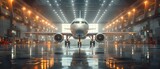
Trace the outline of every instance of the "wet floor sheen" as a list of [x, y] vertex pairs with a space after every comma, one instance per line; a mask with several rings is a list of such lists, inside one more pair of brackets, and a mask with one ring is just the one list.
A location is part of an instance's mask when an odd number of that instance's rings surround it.
[[104, 44], [99, 44], [94, 47], [95, 48], [90, 48], [89, 45], [85, 45], [80, 49], [73, 45], [71, 48], [66, 48], [62, 45], [53, 44], [41, 45], [16, 45], [0, 46], [0, 69], [160, 69], [160, 46], [156, 45], [145, 45], [125, 44], [118, 44], [120, 45], [115, 44], [111, 44], [103, 43]]

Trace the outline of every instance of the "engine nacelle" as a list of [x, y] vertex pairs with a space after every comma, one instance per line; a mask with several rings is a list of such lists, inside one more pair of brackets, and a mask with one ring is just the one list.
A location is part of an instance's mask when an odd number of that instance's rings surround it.
[[62, 34], [57, 34], [54, 36], [54, 40], [57, 42], [61, 42], [65, 39], [64, 38]]
[[95, 36], [95, 40], [98, 42], [103, 42], [105, 40], [105, 36], [102, 34], [98, 34]]

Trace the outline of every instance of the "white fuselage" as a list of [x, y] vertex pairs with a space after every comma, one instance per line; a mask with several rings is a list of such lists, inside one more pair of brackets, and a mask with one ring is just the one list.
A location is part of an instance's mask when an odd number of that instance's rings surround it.
[[75, 18], [70, 26], [70, 29], [72, 34], [75, 39], [80, 39], [78, 38], [82, 39], [85, 39], [89, 29], [89, 27], [88, 23], [85, 19], [81, 18], [76, 18], [76, 20]]

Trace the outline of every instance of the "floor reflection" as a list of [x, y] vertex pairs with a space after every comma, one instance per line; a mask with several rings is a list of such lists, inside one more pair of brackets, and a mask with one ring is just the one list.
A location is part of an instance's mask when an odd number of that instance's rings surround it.
[[120, 45], [108, 46], [106, 47], [110, 50], [107, 51], [106, 61], [106, 65], [110, 68], [119, 69], [158, 69], [160, 68], [159, 64], [160, 66], [160, 58], [159, 58], [160, 56], [159, 55], [160, 51], [159, 46], [149, 45], [140, 45], [142, 46], [136, 45], [132, 45], [132, 44], [130, 45]]
[[77, 48], [77, 46], [71, 46], [71, 48], [66, 48], [62, 45], [56, 45], [49, 43], [46, 45], [16, 45], [0, 46], [0, 68], [3, 69], [159, 69], [160, 67], [160, 46], [158, 45], [137, 45], [131, 44], [127, 45], [123, 44], [108, 44], [106, 43], [97, 45], [95, 48], [88, 48], [90, 47], [86, 45], [81, 48], [82, 49]]
[[80, 69], [78, 68], [82, 69], [87, 68], [88, 69], [89, 67], [87, 59], [87, 55], [86, 55], [85, 51], [81, 50], [74, 52], [72, 58], [71, 64], [70, 68], [75, 69]]

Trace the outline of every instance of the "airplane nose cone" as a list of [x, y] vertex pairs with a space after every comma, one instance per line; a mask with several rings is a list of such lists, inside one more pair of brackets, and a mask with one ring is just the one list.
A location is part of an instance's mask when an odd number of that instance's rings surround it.
[[78, 31], [77, 29], [76, 33], [79, 35], [83, 35], [84, 33], [84, 31], [79, 29]]

